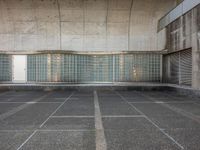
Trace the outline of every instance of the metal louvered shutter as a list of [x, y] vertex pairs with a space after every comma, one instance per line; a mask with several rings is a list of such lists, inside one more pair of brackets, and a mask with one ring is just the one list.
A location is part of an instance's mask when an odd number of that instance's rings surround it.
[[185, 85], [191, 85], [192, 83], [192, 50], [190, 49], [188, 50], [187, 50], [180, 52], [180, 71], [181, 73], [180, 84]]
[[164, 55], [163, 60], [163, 82], [166, 83], [170, 82], [171, 77], [170, 72], [170, 56], [168, 55]]
[[192, 84], [192, 50], [190, 49], [186, 50], [184, 50], [170, 54], [164, 55], [163, 64], [163, 81], [165, 82], [182, 85], [186, 85], [191, 86]]
[[175, 84], [179, 84], [179, 53], [173, 53], [170, 57], [170, 69], [171, 79], [171, 83]]

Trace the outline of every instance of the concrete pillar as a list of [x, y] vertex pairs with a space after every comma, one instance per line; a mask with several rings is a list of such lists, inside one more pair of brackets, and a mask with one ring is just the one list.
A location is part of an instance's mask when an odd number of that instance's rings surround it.
[[200, 42], [200, 32], [198, 33], [194, 33], [192, 36], [192, 50], [193, 54], [192, 52], [193, 58], [193, 65], [192, 63], [193, 69], [192, 73], [193, 75], [192, 80], [192, 84], [193, 88], [198, 89], [200, 89], [200, 46], [199, 48]]
[[193, 66], [192, 73], [192, 87], [196, 89], [200, 89], [200, 30], [198, 29], [199, 27], [197, 25], [197, 9], [194, 9], [193, 12], [193, 23], [192, 23], [193, 25], [192, 30], [193, 28], [192, 35], [192, 55], [193, 59], [192, 66]]

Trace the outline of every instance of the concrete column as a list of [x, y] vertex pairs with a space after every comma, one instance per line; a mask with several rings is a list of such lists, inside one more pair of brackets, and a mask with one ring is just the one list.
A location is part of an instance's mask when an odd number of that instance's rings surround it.
[[192, 73], [193, 75], [192, 80], [192, 84], [193, 88], [198, 89], [200, 89], [200, 46], [199, 48], [200, 42], [200, 32], [198, 33], [194, 33], [192, 36], [192, 49], [193, 61], [193, 65], [192, 63], [193, 69]]
[[198, 29], [197, 22], [197, 13], [195, 8], [193, 11], [193, 16], [192, 21], [193, 19], [193, 25], [192, 30], [193, 28], [192, 35], [192, 55], [193, 59], [192, 64], [193, 68], [192, 71], [192, 87], [196, 89], [200, 89], [200, 30]]

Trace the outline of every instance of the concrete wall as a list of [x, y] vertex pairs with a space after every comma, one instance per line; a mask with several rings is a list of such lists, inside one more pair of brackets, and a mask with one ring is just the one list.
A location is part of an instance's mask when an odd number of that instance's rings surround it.
[[167, 46], [168, 52], [173, 52], [191, 48], [192, 50], [192, 87], [196, 89], [200, 89], [200, 5], [198, 5], [198, 6], [188, 12], [169, 25], [167, 27]]
[[157, 35], [157, 21], [169, 10], [176, 5], [176, 0], [98, 0], [0, 0], [0, 51], [14, 51], [27, 50], [31, 51], [40, 50], [62, 50], [85, 51], [113, 51], [117, 50], [121, 51], [134, 50], [138, 51], [161, 50], [165, 48], [165, 31], [161, 32]]
[[184, 15], [177, 19], [173, 22], [167, 26], [167, 48], [169, 52], [177, 51], [190, 48], [192, 47], [192, 32], [196, 32], [196, 27], [193, 27], [193, 10], [190, 11]]

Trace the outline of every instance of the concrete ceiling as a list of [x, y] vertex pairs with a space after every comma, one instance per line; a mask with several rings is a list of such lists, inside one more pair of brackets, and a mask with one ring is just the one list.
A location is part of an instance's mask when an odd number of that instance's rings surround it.
[[31, 51], [40, 50], [62, 50], [85, 51], [132, 51], [134, 50], [139, 51], [160, 50], [165, 47], [165, 32], [157, 33], [157, 21], [168, 11], [176, 5], [176, 0], [0, 0], [0, 51], [19, 50], [27, 50]]

